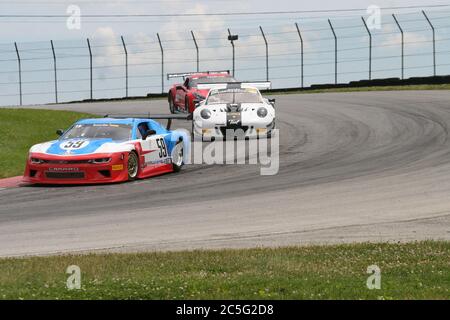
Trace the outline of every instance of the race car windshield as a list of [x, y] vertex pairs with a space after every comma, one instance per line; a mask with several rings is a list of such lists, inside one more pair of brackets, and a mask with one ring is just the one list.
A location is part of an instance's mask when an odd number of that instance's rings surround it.
[[261, 97], [256, 90], [245, 90], [239, 89], [237, 90], [227, 90], [221, 91], [211, 92], [209, 96], [206, 104], [210, 105], [211, 104], [225, 104], [248, 103], [261, 103], [262, 101]]
[[125, 141], [131, 139], [132, 127], [131, 125], [117, 124], [76, 124], [63, 135], [60, 139], [111, 139], [117, 141]]
[[193, 79], [191, 80], [189, 85], [192, 87], [197, 87], [198, 84], [206, 84], [225, 83], [236, 82], [236, 80], [234, 78], [230, 77], [200, 77], [202, 78]]

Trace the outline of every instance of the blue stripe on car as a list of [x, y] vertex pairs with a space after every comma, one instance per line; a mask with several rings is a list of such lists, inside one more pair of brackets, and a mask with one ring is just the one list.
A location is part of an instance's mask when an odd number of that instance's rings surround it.
[[[53, 143], [46, 152], [49, 154], [60, 155], [64, 155], [69, 153], [72, 155], [77, 155], [90, 154], [95, 152], [99, 148], [106, 143], [114, 142], [112, 139], [71, 139], [67, 140], [58, 140]], [[85, 141], [89, 144], [78, 149], [76, 148], [64, 149], [64, 145], [69, 145], [70, 142], [75, 143], [79, 141]]]

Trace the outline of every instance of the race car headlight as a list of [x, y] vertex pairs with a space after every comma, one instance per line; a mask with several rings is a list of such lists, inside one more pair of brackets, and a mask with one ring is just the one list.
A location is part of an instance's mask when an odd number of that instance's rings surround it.
[[257, 115], [261, 118], [263, 118], [267, 116], [268, 112], [266, 108], [262, 107], [260, 107], [257, 111]]
[[203, 119], [209, 119], [211, 117], [211, 113], [210, 110], [206, 109], [203, 109], [200, 114]]
[[31, 158], [30, 160], [32, 164], [42, 164], [44, 161], [41, 159], [35, 158]]
[[110, 162], [111, 160], [111, 158], [97, 158], [99, 159], [95, 159], [89, 160], [89, 163], [98, 164], [105, 164]]

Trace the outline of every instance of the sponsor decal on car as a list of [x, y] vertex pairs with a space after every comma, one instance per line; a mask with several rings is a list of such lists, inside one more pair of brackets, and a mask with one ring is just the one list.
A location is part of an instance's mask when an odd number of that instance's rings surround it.
[[122, 171], [124, 169], [124, 165], [122, 164], [118, 164], [120, 165], [112, 165], [112, 171]]
[[73, 167], [69, 167], [65, 168], [49, 168], [48, 171], [55, 172], [72, 172], [76, 171], [75, 172], [80, 170], [79, 168]]
[[227, 121], [228, 125], [240, 125], [241, 123], [241, 113], [239, 112], [229, 112], [227, 115]]
[[151, 165], [164, 164], [171, 164], [172, 162], [173, 161], [169, 158], [165, 159], [159, 160], [157, 160], [146, 162], [147, 165]]

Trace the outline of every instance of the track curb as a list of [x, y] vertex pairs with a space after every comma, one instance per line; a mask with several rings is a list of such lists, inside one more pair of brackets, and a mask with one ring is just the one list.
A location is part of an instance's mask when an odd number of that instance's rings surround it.
[[23, 182], [23, 177], [21, 176], [15, 176], [17, 177], [12, 177], [8, 178], [0, 179], [0, 191], [1, 189], [12, 188], [16, 188], [20, 186]]

